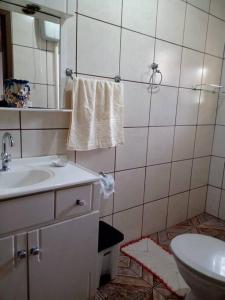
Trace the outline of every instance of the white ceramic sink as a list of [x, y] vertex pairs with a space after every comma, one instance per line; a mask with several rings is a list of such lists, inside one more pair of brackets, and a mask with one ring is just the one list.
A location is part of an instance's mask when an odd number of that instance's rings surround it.
[[21, 188], [27, 186], [32, 185], [43, 182], [53, 176], [54, 176], [54, 173], [46, 170], [33, 169], [29, 170], [20, 170], [9, 172], [1, 172], [0, 175], [0, 188]]
[[99, 175], [76, 164], [70, 161], [63, 167], [57, 167], [52, 163], [60, 159], [64, 159], [66, 157], [52, 156], [45, 157], [29, 158], [17, 159], [13, 159], [10, 165], [10, 169], [4, 172], [0, 172], [0, 200], [10, 198], [26, 195], [48, 191], [66, 187], [92, 183], [99, 180]]

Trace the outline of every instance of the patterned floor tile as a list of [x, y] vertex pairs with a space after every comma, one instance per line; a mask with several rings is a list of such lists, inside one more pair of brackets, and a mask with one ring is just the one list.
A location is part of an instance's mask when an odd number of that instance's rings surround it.
[[[119, 261], [117, 277], [109, 283], [97, 290], [96, 300], [176, 300], [181, 299], [171, 292], [161, 283], [157, 277], [144, 269], [137, 263], [131, 259], [121, 254]], [[203, 234], [215, 237], [225, 241], [225, 222], [207, 214], [202, 214], [200, 215], [160, 232], [152, 234], [149, 237], [164, 248], [169, 251], [169, 245], [172, 239], [179, 234], [188, 233], [196, 233]]]

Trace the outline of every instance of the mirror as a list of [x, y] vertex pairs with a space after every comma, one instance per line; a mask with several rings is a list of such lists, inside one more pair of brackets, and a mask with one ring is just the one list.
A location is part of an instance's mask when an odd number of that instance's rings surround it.
[[[1, 100], [1, 106], [23, 108], [39, 108], [58, 109], [64, 106], [60, 103], [59, 90], [59, 67], [60, 19], [56, 17], [49, 16], [42, 13], [38, 13], [32, 16], [24, 14], [20, 8], [15, 11], [11, 11], [1, 7], [0, 3], [0, 90]], [[4, 91], [3, 88], [3, 81], [4, 83]]]

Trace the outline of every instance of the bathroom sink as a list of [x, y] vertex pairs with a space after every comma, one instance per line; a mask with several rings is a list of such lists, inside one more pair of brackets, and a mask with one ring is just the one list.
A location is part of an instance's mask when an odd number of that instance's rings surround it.
[[80, 166], [72, 162], [68, 161], [63, 166], [55, 164], [56, 161], [65, 161], [65, 156], [46, 156], [42, 157], [13, 159], [10, 166], [12, 168], [7, 171], [0, 171], [0, 201], [3, 199], [12, 199], [15, 197], [50, 191], [61, 188], [72, 186], [87, 184], [98, 181], [99, 179], [99, 175]]
[[39, 169], [29, 169], [27, 170], [21, 170], [5, 172], [0, 172], [0, 188], [6, 189], [11, 188], [19, 188], [32, 185], [43, 182], [44, 181], [55, 175], [53, 173], [47, 170]]

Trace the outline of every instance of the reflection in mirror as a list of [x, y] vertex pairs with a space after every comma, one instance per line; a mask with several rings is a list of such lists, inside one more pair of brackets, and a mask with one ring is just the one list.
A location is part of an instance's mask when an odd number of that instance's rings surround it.
[[2, 10], [0, 8], [0, 96], [2, 97], [4, 91], [3, 90], [3, 83], [5, 79], [12, 77], [12, 46], [10, 26], [10, 14], [8, 11]]
[[[12, 56], [8, 55], [6, 59], [3, 60], [3, 69], [6, 68], [5, 62], [10, 65], [13, 65], [13, 72], [4, 73], [3, 79], [11, 79], [5, 81], [5, 89], [4, 98], [10, 106], [40, 108], [48, 108], [53, 109], [61, 107], [59, 100], [59, 50], [60, 30], [59, 19], [54, 17], [54, 24], [51, 16], [51, 22], [37, 18], [34, 16], [29, 16], [22, 13], [14, 12], [10, 13], [11, 21], [8, 25], [12, 35], [11, 43], [12, 47]], [[1, 37], [5, 35], [7, 29], [1, 26]], [[20, 81], [11, 80], [13, 79], [19, 80]]]

